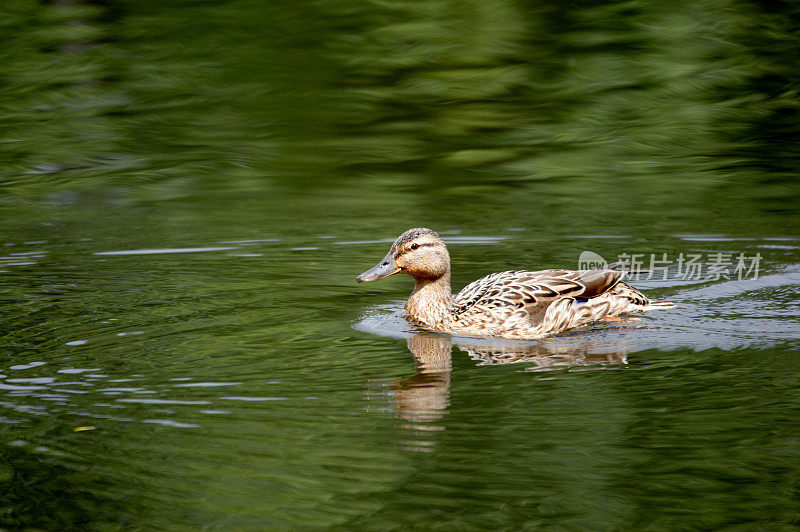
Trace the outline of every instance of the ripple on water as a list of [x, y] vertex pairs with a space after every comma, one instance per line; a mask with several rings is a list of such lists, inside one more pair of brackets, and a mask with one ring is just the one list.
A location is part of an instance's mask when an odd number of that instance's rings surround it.
[[250, 402], [273, 401], [277, 401], [288, 400], [288, 397], [272, 396], [265, 396], [261, 397], [253, 396], [224, 396], [219, 398], [223, 400], [241, 401]]
[[338, 241], [332, 243], [335, 245], [354, 245], [371, 244], [388, 243], [392, 243], [395, 241], [392, 239], [381, 239], [377, 240], [362, 240], [342, 241]]
[[227, 240], [219, 241], [219, 243], [228, 244], [251, 244], [269, 242], [277, 242], [281, 240], [277, 238], [264, 238], [262, 239], [254, 239], [232, 240]]
[[446, 244], [495, 244], [507, 239], [510, 237], [502, 236], [446, 236], [442, 238]]
[[193, 382], [191, 383], [175, 384], [174, 387], [205, 387], [203, 388], [213, 387], [234, 386], [243, 384], [240, 382]]
[[5, 382], [10, 383], [20, 383], [43, 384], [49, 384], [54, 382], [56, 378], [50, 377], [33, 377], [31, 378], [14, 378], [6, 379]]
[[27, 364], [23, 364], [13, 365], [8, 368], [11, 370], [25, 370], [30, 369], [41, 366], [47, 364], [42, 361], [34, 361], [36, 362], [31, 362]]
[[149, 398], [122, 398], [115, 401], [126, 403], [155, 404], [194, 405], [207, 405], [212, 403], [206, 400], [189, 400], [171, 399]]
[[[32, 418], [60, 417], [64, 415], [89, 417], [107, 422], [137, 422], [173, 428], [196, 428], [202, 425], [195, 416], [212, 414], [222, 416], [232, 413], [231, 409], [215, 407], [219, 401], [260, 402], [285, 400], [289, 397], [269, 396], [224, 395], [216, 391], [243, 385], [241, 381], [195, 380], [191, 377], [173, 377], [161, 376], [156, 382], [139, 374], [121, 375], [95, 367], [60, 367], [35, 361], [24, 364], [17, 364], [9, 368], [9, 375], [0, 376], [0, 390], [8, 400], [0, 402], [0, 407], [15, 414], [3, 416], [0, 420], [7, 423], [30, 422]], [[94, 409], [116, 409], [129, 415], [113, 416]], [[186, 395], [176, 397], [169, 392], [182, 390]], [[174, 407], [176, 412], [168, 411], [162, 407]], [[63, 406], [72, 408], [65, 412]]]
[[121, 255], [139, 255], [162, 254], [191, 253], [218, 251], [227, 251], [240, 249], [236, 247], [196, 247], [192, 248], [171, 248], [149, 249], [126, 250], [94, 252], [94, 255], [108, 255], [112, 256]]
[[177, 428], [196, 428], [200, 427], [200, 425], [192, 423], [177, 422], [177, 421], [166, 419], [145, 419], [141, 421], [144, 423], [157, 424]]

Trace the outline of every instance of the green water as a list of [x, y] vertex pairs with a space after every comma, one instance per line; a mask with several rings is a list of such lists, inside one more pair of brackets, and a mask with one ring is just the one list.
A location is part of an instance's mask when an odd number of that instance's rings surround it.
[[[0, 9], [0, 527], [10, 529], [365, 529], [520, 530], [790, 529], [800, 524], [800, 229], [798, 92], [798, 10], [793, 3], [720, 1], [530, 4], [499, 1], [351, 2], [329, 0], [300, 4], [255, 1], [5, 0]], [[611, 260], [626, 254], [668, 256], [668, 272], [633, 282], [650, 296], [674, 301], [678, 307], [545, 340], [508, 342], [430, 334], [407, 325], [398, 314], [412, 286], [406, 277], [357, 286], [354, 277], [380, 260], [397, 234], [414, 225], [440, 230], [452, 254], [454, 290], [487, 273], [510, 269], [577, 268], [582, 250]], [[758, 275], [686, 278], [677, 272], [676, 258], [700, 254], [705, 273], [716, 254], [760, 258]]]

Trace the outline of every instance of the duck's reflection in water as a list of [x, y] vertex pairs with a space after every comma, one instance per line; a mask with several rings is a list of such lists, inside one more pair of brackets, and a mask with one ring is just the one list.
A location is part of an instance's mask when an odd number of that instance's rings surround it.
[[416, 372], [413, 376], [398, 382], [394, 397], [394, 412], [404, 428], [411, 430], [414, 436], [401, 442], [405, 449], [417, 451], [431, 451], [435, 442], [431, 440], [431, 432], [445, 430], [441, 420], [446, 414], [450, 403], [449, 394], [452, 366], [452, 350], [453, 344], [481, 365], [524, 363], [524, 371], [551, 371], [561, 369], [572, 371], [604, 368], [625, 365], [630, 348], [628, 344], [606, 340], [582, 338], [578, 336], [539, 340], [534, 343], [523, 343], [510, 341], [453, 337], [448, 335], [420, 334], [407, 338], [407, 345], [414, 357]]
[[[452, 349], [450, 337], [433, 335], [419, 335], [407, 339], [407, 346], [414, 356], [416, 371], [414, 376], [400, 381], [394, 400], [395, 410], [399, 418], [412, 423], [422, 423], [435, 421], [441, 418], [449, 405], [449, 388], [452, 363]], [[439, 427], [428, 426], [419, 428], [434, 430]]]

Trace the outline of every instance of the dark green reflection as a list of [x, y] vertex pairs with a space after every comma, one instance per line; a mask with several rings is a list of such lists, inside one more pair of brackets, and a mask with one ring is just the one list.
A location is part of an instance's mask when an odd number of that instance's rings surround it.
[[[798, 524], [798, 266], [798, 8], [792, 2], [655, 1], [543, 3], [494, 1], [315, 2], [102, 0], [3, 0], [0, 11], [0, 527], [49, 529], [120, 528], [266, 530], [297, 529], [610, 529], [779, 528]], [[680, 300], [681, 306], [631, 329], [584, 332], [554, 350], [538, 344], [497, 350], [432, 342], [426, 363], [406, 337], [383, 337], [353, 327], [368, 315], [390, 313], [411, 290], [408, 278], [362, 287], [352, 281], [387, 250], [386, 242], [411, 226], [429, 226], [446, 234], [493, 239], [452, 245], [454, 288], [497, 270], [576, 266], [579, 252], [590, 249], [608, 258], [624, 253], [761, 253], [765, 283], [651, 284], [646, 293]], [[601, 336], [599, 355], [584, 345]]]
[[332, 0], [306, 5], [288, 6], [254, 1], [158, 3], [127, 1], [37, 3], [31, 0], [14, 0], [4, 4], [2, 77], [5, 81], [0, 116], [4, 125], [3, 180], [16, 188], [57, 183], [83, 187], [101, 183], [126, 184], [213, 176], [230, 187], [259, 188], [275, 183], [332, 184], [344, 179], [435, 188], [473, 183], [515, 184], [533, 193], [538, 179], [587, 177], [633, 187], [643, 194], [661, 191], [665, 181], [697, 192], [742, 180], [765, 185], [795, 180], [798, 96], [792, 89], [797, 67], [796, 7], [763, 8], [736, 2], [579, 2], [566, 9], [560, 6], [525, 6], [511, 2], [434, 1], [351, 5]]

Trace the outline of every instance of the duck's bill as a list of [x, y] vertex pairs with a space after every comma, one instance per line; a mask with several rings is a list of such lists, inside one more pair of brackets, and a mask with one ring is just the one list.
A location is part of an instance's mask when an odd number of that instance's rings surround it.
[[357, 277], [356, 282], [373, 282], [389, 276], [399, 272], [401, 270], [397, 266], [391, 253], [389, 253], [374, 267], [366, 271]]

